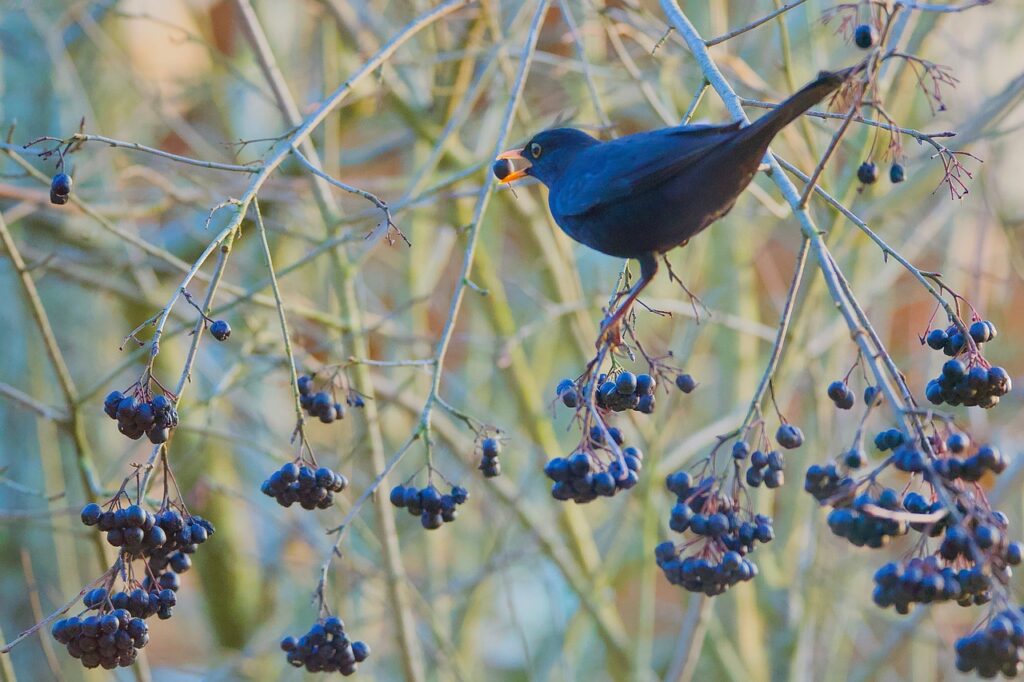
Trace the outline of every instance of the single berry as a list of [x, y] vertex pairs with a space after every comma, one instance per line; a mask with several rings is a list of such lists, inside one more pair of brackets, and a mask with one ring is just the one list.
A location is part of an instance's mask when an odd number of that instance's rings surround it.
[[854, 41], [857, 46], [862, 49], [867, 49], [873, 46], [877, 40], [877, 33], [875, 27], [869, 24], [861, 24], [856, 27], [854, 33]]
[[50, 198], [52, 204], [59, 205], [67, 204], [73, 182], [70, 176], [64, 173], [58, 173], [52, 178], [50, 192]]
[[935, 350], [943, 350], [949, 341], [949, 336], [945, 330], [939, 329], [933, 329], [926, 335], [926, 342], [929, 347]]
[[865, 458], [864, 453], [857, 449], [849, 450], [844, 457], [844, 462], [847, 467], [851, 469], [857, 469], [865, 465]]
[[801, 430], [797, 427], [791, 424], [782, 424], [776, 432], [776, 440], [782, 448], [793, 449], [800, 447], [804, 441], [804, 437]]
[[636, 392], [637, 386], [637, 376], [630, 372], [621, 372], [615, 380], [616, 391], [622, 395], [630, 395]]
[[102, 509], [97, 503], [89, 503], [82, 508], [81, 515], [82, 523], [88, 526], [93, 526], [98, 523], [102, 514]]
[[876, 165], [871, 162], [864, 162], [859, 167], [857, 171], [857, 179], [863, 184], [867, 185], [874, 184], [878, 178], [878, 170]]
[[675, 383], [678, 389], [687, 394], [691, 393], [696, 388], [697, 383], [691, 375], [687, 374], [681, 374], [676, 377]]
[[231, 332], [230, 324], [223, 320], [215, 320], [210, 326], [210, 331], [214, 338], [219, 341], [224, 341], [230, 336]]
[[889, 175], [891, 183], [896, 184], [903, 182], [905, 179], [905, 169], [900, 163], [893, 163], [890, 169]]
[[992, 335], [989, 325], [984, 321], [976, 321], [969, 326], [969, 333], [972, 339], [977, 343], [984, 343], [990, 341]]
[[484, 439], [481, 443], [482, 457], [489, 459], [494, 459], [499, 456], [501, 448], [500, 442], [497, 439], [490, 437]]
[[492, 172], [496, 179], [503, 180], [514, 172], [514, 166], [510, 159], [497, 159], [492, 165]]

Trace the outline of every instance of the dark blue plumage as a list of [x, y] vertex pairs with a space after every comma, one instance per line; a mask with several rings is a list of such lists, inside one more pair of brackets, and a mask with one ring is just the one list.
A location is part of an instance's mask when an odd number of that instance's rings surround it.
[[680, 245], [726, 214], [755, 174], [773, 137], [784, 127], [837, 88], [857, 67], [838, 72], [822, 72], [818, 78], [749, 126], [739, 124], [682, 126], [637, 133], [603, 143], [578, 129], [564, 128], [542, 131], [521, 149], [504, 153], [498, 158], [527, 160], [531, 166], [507, 175], [502, 181], [507, 183], [529, 174], [548, 186], [550, 212], [563, 231], [575, 240], [607, 255], [640, 260], [641, 278], [615, 316], [616, 320], [658, 269], [656, 256]]

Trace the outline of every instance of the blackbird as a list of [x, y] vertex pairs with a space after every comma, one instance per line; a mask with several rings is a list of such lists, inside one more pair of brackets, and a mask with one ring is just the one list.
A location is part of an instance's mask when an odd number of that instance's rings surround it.
[[524, 160], [531, 165], [511, 172], [495, 163], [495, 173], [503, 184], [531, 175], [548, 187], [550, 212], [561, 229], [573, 239], [606, 255], [639, 260], [642, 274], [619, 307], [602, 325], [603, 330], [615, 328], [641, 291], [651, 281], [658, 268], [657, 256], [681, 245], [726, 214], [755, 175], [772, 139], [779, 131], [840, 86], [859, 66], [838, 71], [819, 73], [818, 78], [747, 127], [738, 122], [722, 125], [687, 125], [631, 134], [604, 143], [572, 127], [541, 131], [522, 148], [501, 153], [497, 160]]

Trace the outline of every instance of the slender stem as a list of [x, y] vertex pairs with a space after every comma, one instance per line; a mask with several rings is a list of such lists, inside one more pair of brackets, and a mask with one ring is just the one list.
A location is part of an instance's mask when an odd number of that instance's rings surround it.
[[804, 3], [807, 0], [795, 0], [746, 25], [728, 32], [720, 36], [704, 41], [704, 44], [709, 47], [719, 44], [751, 30]]
[[259, 172], [260, 168], [259, 164], [253, 164], [243, 165], [222, 163], [193, 158], [167, 152], [135, 142], [119, 140], [100, 135], [77, 133], [70, 136], [65, 142], [73, 145], [86, 142], [97, 142], [105, 144], [111, 147], [128, 149], [146, 153], [180, 163], [211, 169], [253, 174]]
[[296, 418], [296, 429], [304, 441], [302, 433], [305, 420], [300, 402], [300, 394], [298, 388], [298, 379], [295, 359], [284, 307], [279, 288], [264, 224], [258, 202], [254, 199], [253, 206], [269, 276], [274, 297], [277, 304], [277, 312], [291, 380]]

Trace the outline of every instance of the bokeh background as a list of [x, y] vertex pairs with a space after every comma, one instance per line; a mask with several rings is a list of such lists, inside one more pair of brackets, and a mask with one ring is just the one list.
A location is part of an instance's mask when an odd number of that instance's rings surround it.
[[[617, 420], [648, 457], [638, 489], [579, 509], [552, 501], [541, 471], [545, 459], [570, 452], [578, 436], [566, 410], [551, 407], [556, 382], [581, 373], [622, 262], [581, 249], [554, 227], [538, 186], [498, 192], [484, 217], [471, 282], [441, 379], [443, 399], [506, 433], [502, 478], [488, 482], [477, 471], [472, 432], [440, 409], [434, 416], [434, 465], [472, 493], [456, 522], [429, 533], [405, 512], [365, 505], [330, 568], [328, 602], [374, 651], [357, 675], [374, 680], [403, 680], [410, 660], [432, 680], [676, 679], [754, 680], [953, 679], [951, 643], [985, 614], [947, 604], [900, 617], [871, 605], [871, 575], [877, 566], [910, 550], [908, 543], [877, 551], [854, 548], [828, 533], [823, 512], [800, 488], [803, 470], [848, 448], [858, 416], [834, 410], [823, 388], [854, 364], [857, 352], [812, 263], [773, 390], [780, 408], [808, 437], [789, 459], [785, 487], [755, 495], [757, 508], [775, 516], [777, 540], [755, 553], [762, 575], [706, 605], [666, 583], [653, 561], [653, 547], [668, 536], [664, 475], [707, 453], [717, 435], [738, 427], [768, 356], [800, 242], [799, 229], [769, 179], [761, 177], [727, 218], [671, 256], [675, 269], [712, 312], [698, 323], [680, 289], [660, 276], [644, 300], [672, 318], [639, 313], [640, 337], [656, 352], [668, 351], [702, 383], [694, 395], [664, 394], [655, 414]], [[182, 279], [174, 257], [191, 264], [227, 217], [221, 213], [203, 230], [209, 209], [245, 191], [246, 175], [185, 166], [142, 153], [89, 143], [68, 158], [79, 204], [51, 207], [45, 190], [55, 165], [26, 150], [3, 156], [0, 212], [30, 270], [79, 398], [79, 436], [67, 427], [68, 406], [8, 252], [0, 252], [0, 625], [6, 641], [66, 601], [105, 569], [76, 513], [85, 500], [79, 458], [87, 456], [101, 486], [110, 492], [150, 448], [121, 438], [101, 410], [102, 395], [137, 379], [149, 349], [117, 351], [126, 333], [162, 308]], [[288, 161], [259, 195], [279, 268], [321, 250], [280, 281], [300, 369], [317, 369], [360, 354], [383, 361], [429, 359], [446, 320], [471, 222], [536, 3], [487, 0], [460, 10], [410, 41], [332, 115], [313, 137], [328, 173], [390, 201], [412, 247], [363, 240], [379, 216], [364, 199], [338, 192], [346, 241], [323, 249], [325, 226], [303, 167]], [[261, 294], [223, 311], [234, 331], [229, 343], [202, 343], [169, 456], [190, 508], [214, 521], [219, 530], [185, 578], [174, 618], [154, 624], [143, 667], [116, 673], [84, 671], [48, 638], [30, 637], [0, 662], [7, 679], [295, 680], [276, 644], [282, 635], [303, 633], [317, 617], [311, 594], [332, 541], [326, 534], [379, 472], [371, 454], [376, 437], [389, 458], [415, 428], [431, 380], [424, 367], [363, 367], [356, 388], [375, 395], [376, 423], [355, 411], [342, 422], [308, 429], [321, 460], [353, 481], [335, 509], [323, 513], [281, 508], [259, 493], [259, 482], [294, 453], [289, 378], [257, 232], [247, 221], [227, 267], [226, 283]], [[288, 130], [231, 1], [0, 1], [0, 118], [10, 150], [39, 136], [88, 132], [230, 164], [257, 160]], [[855, 167], [872, 157], [885, 169], [885, 137], [855, 125], [821, 182], [921, 270], [936, 271], [1001, 330], [985, 354], [1022, 384], [1024, 173], [1024, 11], [1018, 3], [998, 2], [957, 14], [913, 13], [902, 36], [905, 50], [952, 67], [959, 86], [944, 91], [946, 109], [933, 115], [907, 67], [893, 66], [882, 87], [887, 110], [900, 125], [927, 132], [958, 131], [947, 145], [978, 155], [965, 199], [950, 201], [932, 148], [904, 138], [908, 182], [858, 189]], [[611, 136], [678, 122], [701, 84], [702, 75], [653, 2], [571, 0], [548, 9], [510, 140], [517, 143], [558, 120]], [[431, 2], [320, 0], [262, 2], [253, 3], [285, 80], [304, 115]], [[927, 293], [851, 224], [814, 201], [813, 213], [859, 298], [918, 396], [942, 360], [919, 343], [935, 307]], [[830, 2], [810, 1], [711, 50], [741, 96], [776, 102], [823, 68], [852, 64], [862, 54], [820, 20]], [[958, 423], [1017, 459], [1024, 431], [1019, 388], [992, 411], [956, 408]], [[681, 5], [704, 36], [719, 35], [774, 10], [779, 0], [704, 0]], [[809, 172], [837, 123], [810, 119], [789, 128], [772, 148]], [[171, 384], [182, 370], [195, 311], [179, 303], [155, 368]], [[993, 493], [1015, 529], [1024, 527], [1019, 465]], [[397, 539], [406, 604], [395, 605], [381, 547]], [[416, 443], [384, 487], [410, 477], [424, 485], [425, 449]], [[728, 119], [711, 92], [695, 110], [695, 122]], [[402, 647], [394, 624], [398, 607], [411, 617], [414, 645]], [[332, 252], [356, 264], [347, 277]], [[610, 639], [627, 648], [632, 664], [616, 654]], [[870, 428], [890, 427], [883, 409]], [[223, 289], [214, 307], [237, 298]]]

